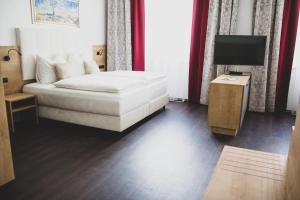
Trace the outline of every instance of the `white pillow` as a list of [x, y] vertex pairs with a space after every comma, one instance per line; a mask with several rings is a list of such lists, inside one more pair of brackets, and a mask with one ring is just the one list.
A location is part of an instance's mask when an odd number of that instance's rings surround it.
[[82, 76], [83, 74], [81, 70], [80, 69], [82, 68], [82, 64], [77, 62], [66, 62], [68, 63], [64, 63], [56, 64], [56, 74], [58, 79], [60, 80], [69, 78], [73, 77]]
[[57, 79], [55, 69], [55, 62], [45, 58], [38, 56], [36, 58], [36, 81], [42, 84], [49, 84], [57, 81]]
[[85, 73], [88, 74], [95, 74], [100, 73], [100, 71], [99, 67], [94, 60], [86, 60], [84, 61]]

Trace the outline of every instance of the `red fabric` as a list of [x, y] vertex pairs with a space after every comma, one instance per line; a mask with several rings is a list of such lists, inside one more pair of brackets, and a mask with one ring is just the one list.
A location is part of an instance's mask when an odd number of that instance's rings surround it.
[[204, 55], [206, 36], [207, 24], [208, 20], [209, 0], [194, 0], [193, 9], [192, 31], [191, 36], [190, 58], [189, 67], [189, 89], [188, 94], [190, 102], [199, 103], [200, 99], [202, 80], [203, 69]]
[[297, 34], [298, 23], [300, 3], [300, 0], [285, 0], [282, 25], [281, 36], [280, 51], [279, 56], [278, 71], [277, 78], [276, 93], [275, 110], [278, 112], [286, 110], [288, 93], [291, 73], [293, 62], [294, 52]]
[[145, 65], [145, 9], [144, 0], [131, 0], [131, 24], [132, 44], [132, 69], [135, 71], [144, 71]]

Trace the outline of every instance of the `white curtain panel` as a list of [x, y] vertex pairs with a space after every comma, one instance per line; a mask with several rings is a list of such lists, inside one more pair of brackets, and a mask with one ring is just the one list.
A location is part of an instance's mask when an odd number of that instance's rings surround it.
[[167, 76], [168, 84], [168, 90], [170, 97], [176, 98], [187, 99], [188, 97], [188, 79], [190, 48], [191, 30], [193, 7], [193, 0], [168, 0], [154, 1], [150, 0], [145, 2], [145, 20], [146, 25], [145, 44], [146, 45], [145, 52], [145, 70], [148, 71], [164, 74]]
[[107, 71], [122, 70], [132, 70], [132, 58], [131, 35], [131, 25], [130, 4], [130, 0], [108, 0], [107, 3]]
[[215, 39], [215, 35], [220, 34], [224, 35], [224, 34], [228, 35], [236, 33], [237, 20], [239, 3], [240, 0], [221, 0], [223, 1], [215, 0], [211, 0], [209, 6], [209, 11], [207, 31], [206, 37], [205, 54], [203, 69], [202, 85], [200, 99], [200, 104], [208, 104], [208, 93], [210, 82], [218, 75], [224, 73], [225, 66], [220, 66], [216, 67], [213, 63], [214, 51]]
[[267, 111], [274, 112], [275, 108], [276, 85], [277, 81], [277, 74], [279, 55], [281, 34], [282, 18], [283, 13], [284, 1], [270, 0], [255, 0], [254, 5], [254, 20], [253, 35], [267, 35], [267, 45], [265, 57], [265, 66], [253, 66], [251, 69], [251, 75], [252, 73], [251, 81], [249, 109], [250, 111], [263, 112]]

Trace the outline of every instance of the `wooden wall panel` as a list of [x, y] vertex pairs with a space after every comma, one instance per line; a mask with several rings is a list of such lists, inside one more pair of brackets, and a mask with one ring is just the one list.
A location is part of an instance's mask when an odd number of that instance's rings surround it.
[[[14, 179], [14, 173], [12, 157], [10, 141], [6, 111], [6, 109], [4, 97], [4, 87], [2, 83], [2, 81], [0, 81], [0, 186]], [[0, 79], [1, 77], [1, 72], [0, 74]]]
[[288, 156], [287, 169], [287, 176], [286, 189], [287, 195], [286, 195], [288, 200], [293, 200], [300, 199], [300, 103], [298, 106], [298, 110], [296, 120], [295, 128], [293, 131], [290, 144]]
[[95, 61], [99, 67], [101, 71], [106, 71], [107, 69], [107, 56], [106, 45], [94, 45], [93, 48], [93, 57]]
[[24, 84], [22, 78], [21, 68], [20, 61], [20, 56], [15, 51], [11, 51], [10, 54], [11, 60], [8, 62], [3, 61], [3, 57], [7, 55], [7, 51], [12, 48], [18, 49], [17, 48], [19, 47], [13, 46], [0, 46], [0, 70], [2, 74], [3, 77], [7, 77], [8, 79], [8, 83], [4, 83], [5, 93], [6, 94], [11, 94], [16, 93], [21, 91]]

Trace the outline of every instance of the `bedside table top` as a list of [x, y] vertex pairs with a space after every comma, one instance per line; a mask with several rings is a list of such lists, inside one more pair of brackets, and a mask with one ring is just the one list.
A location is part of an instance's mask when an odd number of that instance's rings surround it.
[[25, 93], [16, 93], [14, 94], [6, 95], [5, 97], [5, 101], [9, 102], [13, 102], [27, 99], [35, 97], [36, 96], [31, 94]]

